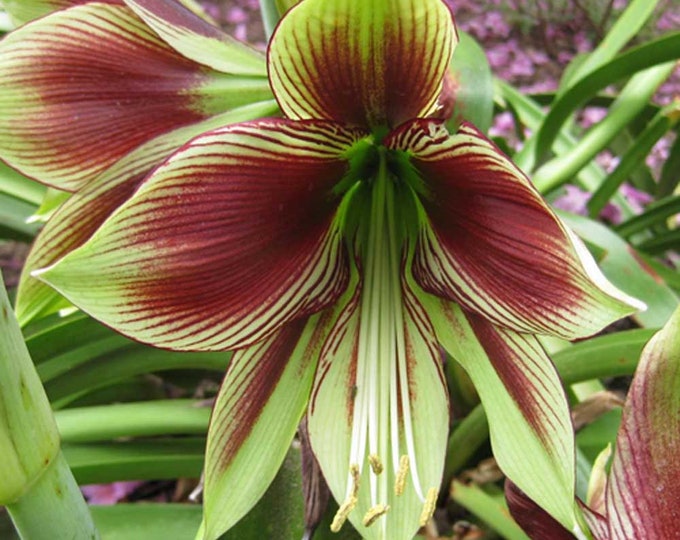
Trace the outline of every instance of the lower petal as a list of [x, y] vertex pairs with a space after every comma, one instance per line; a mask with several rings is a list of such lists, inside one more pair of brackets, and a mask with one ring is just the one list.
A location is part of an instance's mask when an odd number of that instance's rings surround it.
[[205, 470], [203, 540], [216, 539], [245, 515], [258, 501], [274, 478], [287, 452], [306, 407], [322, 340], [319, 335], [324, 327], [316, 317], [307, 322], [303, 320], [292, 323], [261, 342], [235, 353], [225, 377], [213, 409], [208, 436]]
[[[358, 290], [323, 349], [308, 411], [308, 426], [312, 447], [330, 488], [340, 507], [331, 528], [337, 531], [348, 518], [365, 539], [408, 540], [432, 517], [441, 481], [448, 429], [448, 396], [442, 373], [440, 352], [426, 313], [408, 288], [400, 284], [399, 270], [392, 282], [392, 302], [383, 296], [380, 307], [371, 304], [370, 298], [377, 292], [371, 289]], [[390, 289], [389, 283], [381, 282], [382, 291]]]
[[554, 367], [536, 337], [497, 327], [478, 316], [465, 312], [458, 306], [422, 293], [435, 327], [437, 338], [451, 355], [464, 367], [474, 384], [489, 419], [491, 441], [494, 455], [504, 473], [532, 499], [540, 502], [544, 509], [569, 530], [573, 529], [575, 522], [574, 512], [575, 456], [573, 431], [566, 397]]

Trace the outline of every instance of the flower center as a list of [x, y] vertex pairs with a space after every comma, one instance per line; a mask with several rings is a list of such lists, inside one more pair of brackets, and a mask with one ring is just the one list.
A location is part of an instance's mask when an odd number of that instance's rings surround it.
[[402, 259], [407, 230], [404, 222], [408, 212], [408, 198], [414, 194], [390, 172], [388, 165], [389, 154], [385, 148], [377, 148], [374, 154], [378, 164], [368, 162], [375, 174], [361, 186], [355, 213], [358, 252], [362, 263], [363, 282], [356, 372], [356, 394], [354, 402], [348, 481], [345, 500], [336, 515], [332, 528], [337, 531], [360, 500], [368, 502], [368, 509], [361, 520], [364, 526], [380, 526], [385, 537], [385, 520], [379, 519], [389, 512], [392, 498], [402, 496], [407, 488], [413, 490], [424, 506], [425, 522], [431, 515], [437, 490], [424, 492], [419, 478], [413, 433], [408, 375], [402, 282]]

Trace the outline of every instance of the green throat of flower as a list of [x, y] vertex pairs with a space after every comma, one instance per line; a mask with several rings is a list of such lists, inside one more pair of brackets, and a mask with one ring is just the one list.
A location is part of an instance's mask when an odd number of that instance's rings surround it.
[[437, 486], [423, 486], [419, 477], [411, 412], [411, 392], [407, 359], [408, 337], [405, 331], [404, 310], [408, 308], [403, 287], [403, 268], [410, 238], [414, 238], [417, 200], [412, 184], [404, 180], [402, 155], [381, 147], [363, 148], [367, 149], [359, 163], [366, 179], [359, 182], [345, 195], [351, 197], [347, 210], [349, 227], [345, 231], [356, 240], [352, 242], [354, 254], [360, 261], [363, 282], [360, 303], [360, 324], [357, 348], [356, 379], [346, 494], [331, 527], [335, 531], [339, 530], [360, 499], [366, 497], [368, 509], [361, 521], [364, 526], [384, 526], [379, 518], [389, 512], [395, 497], [402, 497], [408, 489], [423, 503], [420, 524], [426, 523], [433, 513], [437, 492]]

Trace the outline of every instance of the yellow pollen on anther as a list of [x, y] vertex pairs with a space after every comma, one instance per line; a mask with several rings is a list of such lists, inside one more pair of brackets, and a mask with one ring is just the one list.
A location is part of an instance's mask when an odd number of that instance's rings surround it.
[[350, 495], [342, 504], [339, 508], [335, 515], [331, 524], [330, 528], [332, 532], [339, 532], [341, 528], [347, 519], [351, 511], [354, 509], [358, 502], [358, 498], [354, 495]]
[[409, 468], [409, 457], [406, 455], [402, 455], [399, 464], [399, 468], [396, 474], [394, 489], [396, 495], [399, 496], [403, 494], [405, 488], [407, 476]]
[[384, 515], [389, 511], [390, 507], [389, 505], [378, 504], [368, 510], [364, 517], [362, 522], [365, 527], [369, 527], [380, 517]]
[[438, 491], [436, 488], [429, 488], [420, 517], [419, 523], [421, 527], [424, 527], [433, 515], [435, 510]]
[[383, 472], [384, 468], [383, 464], [378, 455], [374, 454], [368, 455], [368, 460], [372, 470], [375, 475], [379, 475]]
[[360, 473], [359, 466], [355, 464], [350, 466], [350, 473], [352, 477], [352, 487], [351, 496], [357, 498], [360, 485]]

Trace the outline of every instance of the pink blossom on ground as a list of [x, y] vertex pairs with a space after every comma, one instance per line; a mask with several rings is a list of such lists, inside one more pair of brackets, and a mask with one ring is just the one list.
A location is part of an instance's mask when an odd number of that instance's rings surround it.
[[110, 505], [115, 504], [129, 496], [139, 486], [144, 482], [138, 481], [126, 481], [124, 482], [116, 482], [108, 484], [97, 484], [81, 486], [81, 490], [86, 498], [89, 504], [102, 505]]
[[582, 110], [579, 119], [579, 124], [585, 129], [589, 128], [603, 120], [606, 116], [608, 112], [608, 109], [603, 107], [587, 107]]
[[559, 197], [554, 201], [553, 206], [558, 209], [568, 212], [581, 215], [587, 215], [587, 203], [591, 196], [591, 194], [574, 185], [567, 184], [564, 186], [565, 194]]
[[607, 173], [611, 173], [618, 165], [620, 161], [620, 156], [616, 156], [609, 151], [603, 151], [596, 157], [596, 161]]
[[621, 192], [628, 202], [635, 213], [640, 213], [644, 210], [646, 205], [654, 201], [654, 197], [647, 193], [638, 189], [627, 183], [624, 183], [620, 189]]
[[[566, 184], [564, 188], [565, 193], [559, 197], [553, 202], [553, 206], [558, 209], [568, 212], [580, 215], [588, 215], [587, 204], [592, 195], [588, 192], [574, 185]], [[600, 218], [616, 225], [622, 221], [622, 215], [620, 209], [615, 205], [611, 203], [607, 203], [600, 214]]]

